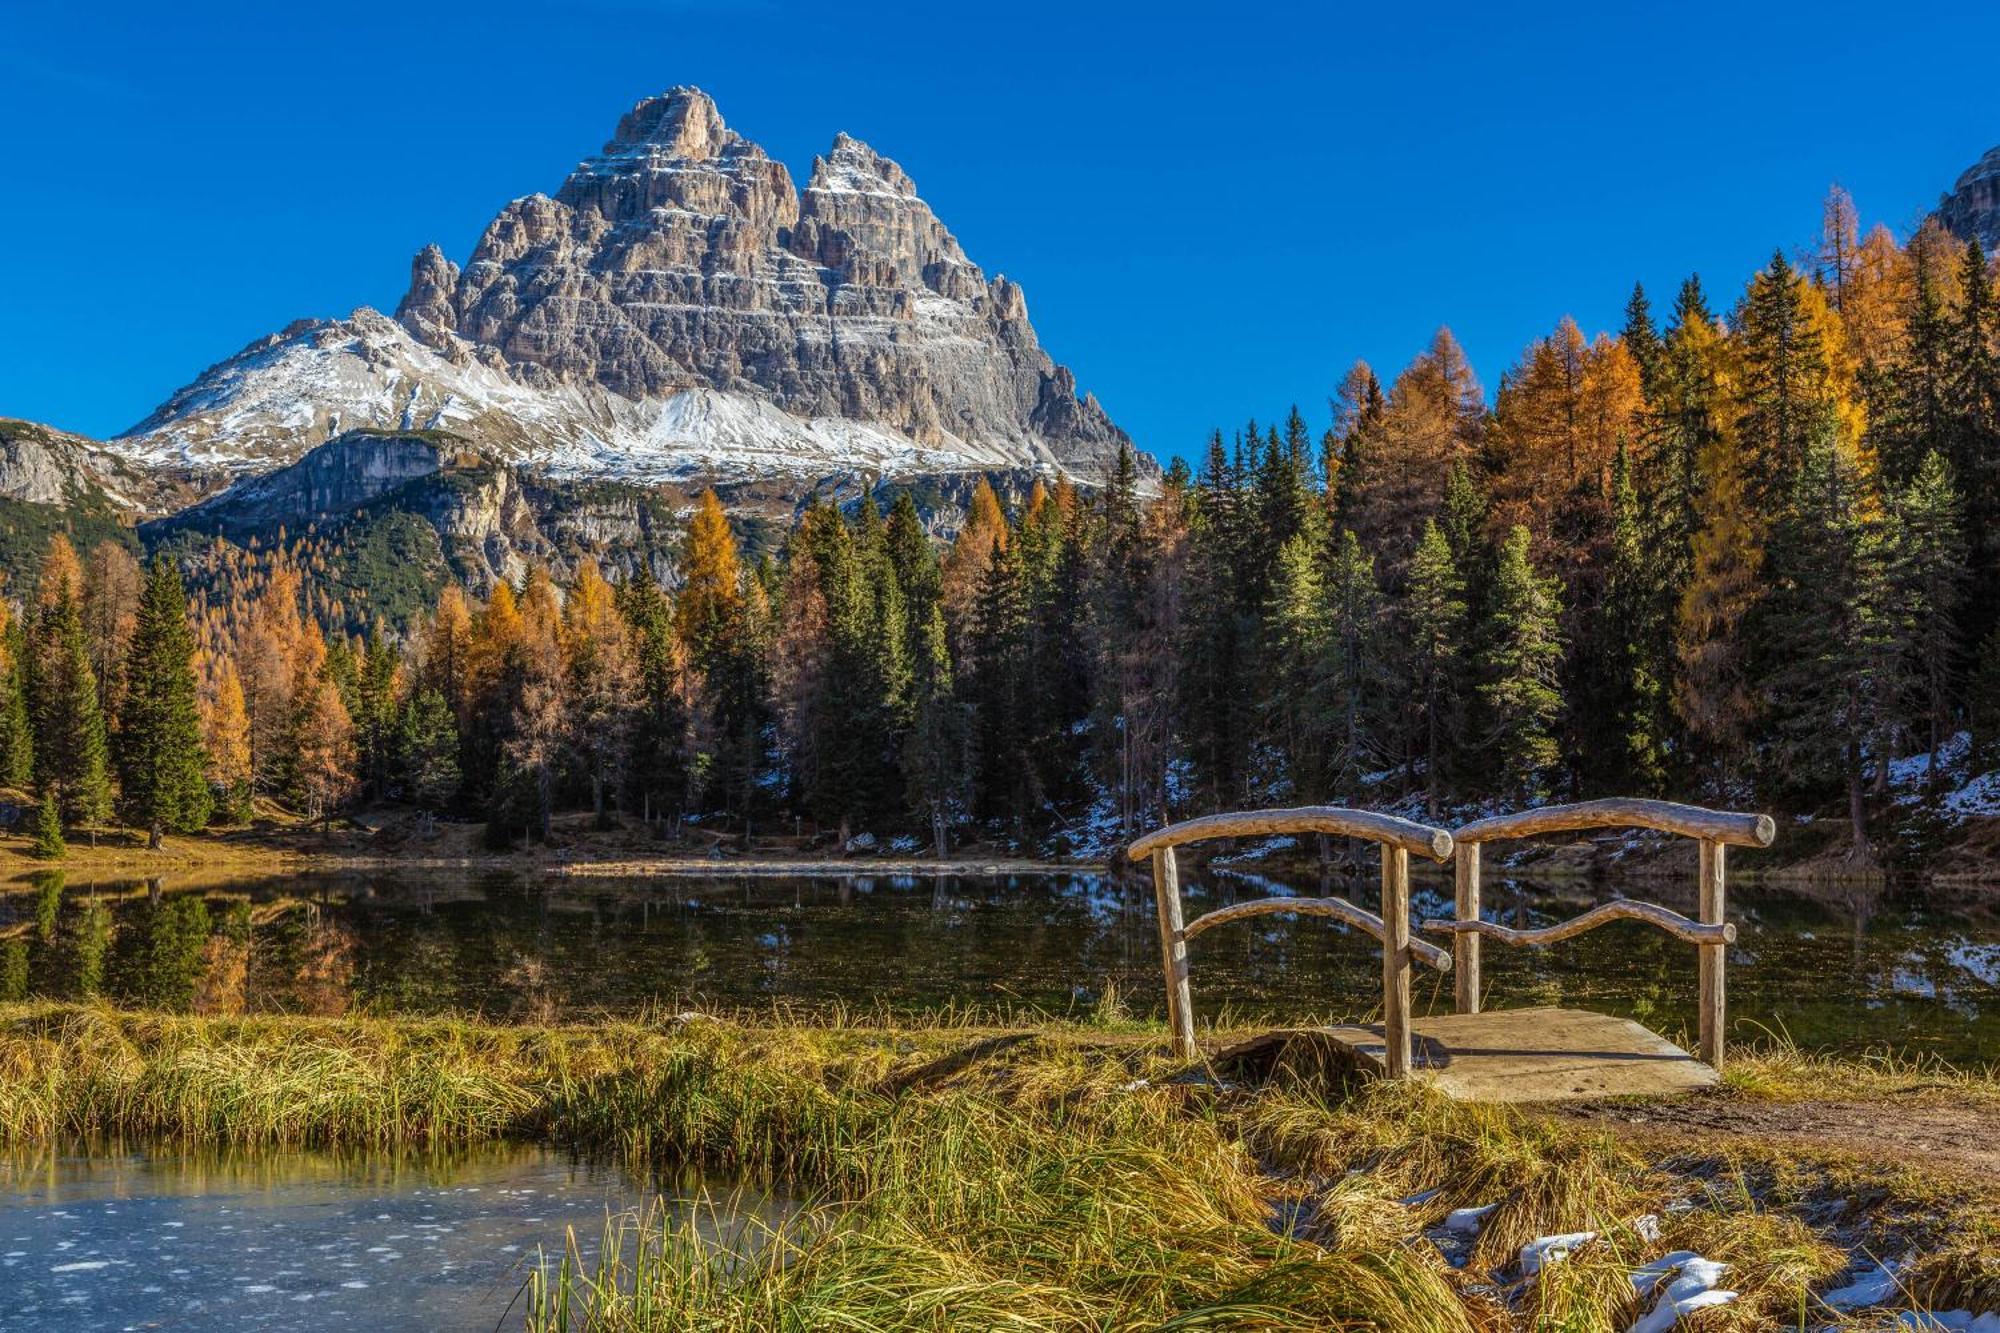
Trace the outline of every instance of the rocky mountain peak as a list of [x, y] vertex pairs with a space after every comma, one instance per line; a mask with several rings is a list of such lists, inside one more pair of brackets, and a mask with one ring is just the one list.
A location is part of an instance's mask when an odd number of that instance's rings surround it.
[[984, 275], [924, 201], [904, 168], [851, 135], [837, 135], [800, 193], [785, 166], [727, 126], [706, 93], [680, 86], [634, 105], [598, 154], [581, 161], [554, 194], [526, 194], [500, 209], [461, 268], [433, 244], [418, 253], [393, 323], [369, 312], [290, 330], [211, 370], [134, 430], [130, 447], [152, 459], [214, 464], [240, 454], [242, 471], [289, 461], [342, 430], [443, 428], [558, 471], [636, 476], [978, 469], [1059, 468], [1090, 480], [1108, 475], [1126, 437], [1038, 344], [1019, 286]]
[[659, 96], [645, 98], [622, 117], [611, 140], [604, 146], [603, 155], [609, 158], [638, 149], [653, 149], [668, 157], [710, 159], [720, 156], [724, 148], [738, 141], [738, 137], [726, 127], [713, 100], [698, 88], [678, 85]]
[[916, 200], [916, 186], [901, 167], [860, 140], [842, 132], [837, 134], [828, 155], [815, 157], [808, 192], [875, 192], [911, 200]]
[[1990, 252], [2000, 249], [2000, 145], [1988, 151], [1972, 166], [1959, 176], [1951, 192], [1942, 197], [1936, 216], [1946, 229], [1963, 239], [1977, 239]]

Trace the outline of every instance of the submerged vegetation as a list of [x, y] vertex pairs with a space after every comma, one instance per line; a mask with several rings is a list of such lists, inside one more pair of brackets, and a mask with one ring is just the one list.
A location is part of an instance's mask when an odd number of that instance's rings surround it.
[[[1909, 1300], [1942, 1308], [1990, 1299], [2000, 1203], [1990, 1187], [1875, 1154], [1718, 1140], [1625, 1138], [1610, 1121], [1559, 1120], [1531, 1110], [1459, 1105], [1414, 1087], [1357, 1086], [1309, 1062], [1243, 1083], [1169, 1060], [1161, 1034], [1116, 1017], [1028, 1029], [674, 1016], [582, 1027], [497, 1027], [447, 1021], [183, 1017], [44, 1004], [0, 1007], [0, 1145], [24, 1149], [77, 1137], [164, 1140], [188, 1146], [423, 1146], [526, 1136], [655, 1167], [697, 1164], [716, 1178], [775, 1181], [800, 1207], [720, 1240], [695, 1223], [622, 1219], [597, 1259], [551, 1265], [527, 1294], [534, 1329], [1368, 1327], [1388, 1329], [1626, 1328], [1641, 1311], [1630, 1270], [1683, 1248], [1725, 1263], [1737, 1302], [1702, 1316], [1715, 1328], [1818, 1327], [1837, 1320], [1815, 1295], [1876, 1258], [1927, 1255], [1909, 1270]], [[2000, 1108], [2000, 1086], [1985, 1078], [1883, 1064], [1830, 1067], [1783, 1050], [1740, 1053], [1725, 1097], [1745, 1105], [1777, 1104], [1837, 1077], [1847, 1096], [1910, 1106], [1942, 1090], [1960, 1106]], [[1536, 1275], [1521, 1273], [1520, 1247], [1541, 1235], [1600, 1233]], [[1473, 1235], [1442, 1231], [1453, 1210], [1492, 1206]]]

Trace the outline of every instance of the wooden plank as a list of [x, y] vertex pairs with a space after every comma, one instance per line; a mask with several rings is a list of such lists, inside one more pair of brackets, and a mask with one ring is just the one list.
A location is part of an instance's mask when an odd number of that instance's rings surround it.
[[[1724, 1059], [1726, 1010], [1725, 995], [1726, 943], [1704, 942], [1699, 949], [1699, 1049], [1702, 1059], [1719, 1071]], [[1723, 925], [1726, 913], [1726, 846], [1720, 841], [1705, 838], [1700, 847], [1700, 915], [1704, 924]]]
[[1193, 1059], [1198, 1052], [1195, 1041], [1183, 914], [1175, 853], [1171, 847], [1162, 847], [1151, 854], [1170, 1030], [1173, 1034], [1176, 1053], [1181, 1059]]
[[1516, 929], [1481, 920], [1426, 920], [1421, 928], [1432, 933], [1454, 933], [1460, 938], [1486, 936], [1511, 945], [1543, 946], [1579, 935], [1614, 920], [1628, 919], [1649, 923], [1686, 942], [1701, 945], [1734, 942], [1736, 927], [1726, 923], [1703, 924], [1689, 919], [1662, 906], [1638, 901], [1620, 900], [1598, 906], [1565, 921], [1544, 928]]
[[1383, 1017], [1386, 1075], [1393, 1080], [1408, 1077], [1411, 1068], [1410, 1035], [1410, 926], [1408, 864], [1409, 852], [1401, 846], [1384, 845], [1381, 850], [1382, 914], [1385, 931], [1383, 942]]
[[1775, 823], [1768, 815], [1714, 811], [1685, 804], [1651, 800], [1614, 798], [1567, 805], [1549, 806], [1496, 816], [1468, 824], [1453, 832], [1455, 845], [1609, 827], [1649, 828], [1727, 844], [1768, 848], [1775, 838]]
[[1393, 816], [1337, 807], [1316, 806], [1206, 816], [1178, 823], [1146, 835], [1130, 845], [1128, 855], [1134, 861], [1142, 860], [1157, 849], [1212, 838], [1316, 832], [1361, 838], [1393, 846], [1443, 862], [1452, 855], [1453, 839], [1447, 831]]
[[[1271, 897], [1245, 901], [1214, 910], [1186, 924], [1182, 937], [1190, 941], [1214, 926], [1263, 915], [1288, 914], [1330, 917], [1359, 928], [1386, 944], [1387, 932], [1382, 918], [1339, 897], [1315, 898]], [[1452, 955], [1443, 949], [1420, 940], [1412, 940], [1408, 947], [1415, 958], [1441, 971], [1449, 971], [1453, 964]]]
[[[1413, 1075], [1456, 1100], [1475, 1102], [1540, 1102], [1620, 1096], [1668, 1096], [1715, 1086], [1720, 1078], [1714, 1069], [1636, 1022], [1588, 1011], [1554, 1007], [1421, 1017], [1411, 1024], [1416, 1050]], [[1339, 1027], [1280, 1030], [1219, 1050], [1210, 1059], [1216, 1068], [1246, 1070], [1271, 1063], [1293, 1043], [1324, 1043], [1336, 1058], [1325, 1063], [1387, 1073], [1386, 1046], [1381, 1025], [1344, 1025]]]
[[[1455, 1005], [1457, 1012], [1464, 1014], [1480, 1012], [1482, 937], [1475, 931], [1456, 933], [1453, 944], [1455, 971]], [[1456, 847], [1455, 876], [1455, 907], [1457, 920], [1462, 923], [1478, 922], [1481, 918], [1481, 844], [1474, 842]]]

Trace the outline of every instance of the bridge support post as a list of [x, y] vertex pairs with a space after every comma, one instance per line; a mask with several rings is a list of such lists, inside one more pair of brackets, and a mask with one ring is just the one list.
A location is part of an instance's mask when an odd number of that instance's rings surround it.
[[1383, 1023], [1385, 1042], [1385, 1073], [1391, 1079], [1408, 1078], [1411, 1067], [1410, 1029], [1411, 983], [1408, 850], [1384, 844], [1381, 850], [1381, 898], [1384, 929], [1383, 966]]
[[[1482, 936], [1474, 931], [1459, 931], [1454, 938], [1455, 1009], [1459, 1014], [1474, 1014], [1480, 1011], [1481, 980], [1480, 975]], [[1474, 842], [1457, 846], [1455, 852], [1456, 919], [1460, 922], [1477, 922], [1481, 915], [1481, 888], [1480, 843]]]
[[[1699, 1052], [1701, 1060], [1720, 1071], [1724, 1059], [1726, 943], [1719, 942], [1698, 945], [1699, 969]], [[1712, 838], [1703, 838], [1700, 843], [1700, 881], [1699, 918], [1703, 924], [1720, 925], [1725, 921], [1726, 901], [1726, 845]]]
[[1183, 1059], [1193, 1059], [1198, 1053], [1195, 1041], [1183, 914], [1175, 851], [1171, 846], [1153, 850], [1151, 855], [1167, 1002], [1168, 1020], [1176, 1055]]

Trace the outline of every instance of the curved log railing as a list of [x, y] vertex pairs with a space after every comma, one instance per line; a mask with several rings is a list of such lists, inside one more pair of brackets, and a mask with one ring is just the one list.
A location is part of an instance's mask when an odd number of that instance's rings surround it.
[[[1360, 929], [1384, 944], [1388, 943], [1387, 928], [1382, 918], [1340, 897], [1317, 898], [1272, 897], [1241, 902], [1211, 911], [1184, 926], [1183, 939], [1189, 940], [1215, 926], [1263, 915], [1288, 914], [1330, 917]], [[1441, 971], [1450, 971], [1452, 958], [1449, 951], [1413, 938], [1407, 946], [1415, 958]]]
[[[1196, 1055], [1187, 952], [1187, 940], [1214, 926], [1256, 916], [1287, 912], [1334, 917], [1365, 930], [1383, 943], [1385, 1069], [1390, 1077], [1406, 1077], [1410, 1069], [1410, 970], [1413, 958], [1447, 971], [1452, 957], [1434, 946], [1410, 938], [1408, 863], [1412, 851], [1442, 862], [1451, 856], [1454, 842], [1449, 832], [1391, 816], [1334, 807], [1302, 808], [1208, 816], [1172, 825], [1138, 839], [1127, 850], [1131, 860], [1151, 859], [1158, 912], [1169, 1021], [1177, 1054], [1186, 1059]], [[1175, 847], [1191, 842], [1216, 837], [1253, 836], [1303, 832], [1336, 834], [1372, 840], [1381, 846], [1382, 915], [1378, 917], [1340, 898], [1309, 899], [1267, 898], [1219, 908], [1190, 923], [1184, 923]]]
[[[1652, 924], [1699, 947], [1700, 1057], [1718, 1070], [1723, 1062], [1725, 1001], [1724, 970], [1726, 945], [1735, 939], [1734, 927], [1725, 922], [1727, 846], [1769, 847], [1775, 838], [1775, 824], [1768, 815], [1725, 812], [1661, 801], [1609, 799], [1523, 811], [1473, 822], [1454, 832], [1456, 915], [1453, 921], [1425, 921], [1425, 931], [1454, 934], [1456, 1008], [1459, 1013], [1478, 1013], [1480, 1008], [1480, 939], [1489, 936], [1505, 943], [1543, 945], [1574, 936], [1611, 920], [1634, 919]], [[1559, 924], [1535, 930], [1515, 930], [1480, 920], [1481, 848], [1486, 841], [1617, 827], [1654, 829], [1696, 839], [1699, 844], [1700, 921], [1696, 922], [1655, 904], [1623, 901], [1606, 904]]]
[[1366, 839], [1442, 862], [1451, 856], [1455, 840], [1451, 833], [1395, 816], [1338, 807], [1312, 806], [1264, 811], [1210, 815], [1171, 825], [1139, 838], [1127, 850], [1133, 861], [1142, 860], [1155, 850], [1213, 838], [1315, 832]]
[[1459, 934], [1474, 933], [1511, 945], [1544, 946], [1577, 936], [1609, 921], [1625, 919], [1647, 922], [1686, 942], [1699, 945], [1735, 942], [1737, 928], [1732, 924], [1709, 925], [1697, 922], [1656, 904], [1633, 901], [1616, 901], [1600, 905], [1564, 922], [1538, 929], [1514, 929], [1486, 920], [1466, 921], [1425, 920], [1421, 928], [1432, 933]]
[[1465, 825], [1452, 834], [1455, 845], [1535, 836], [1539, 834], [1605, 828], [1644, 828], [1729, 844], [1761, 848], [1771, 846], [1775, 836], [1775, 823], [1769, 815], [1722, 812], [1671, 802], [1641, 799], [1611, 798], [1566, 805], [1548, 806], [1491, 817]]

